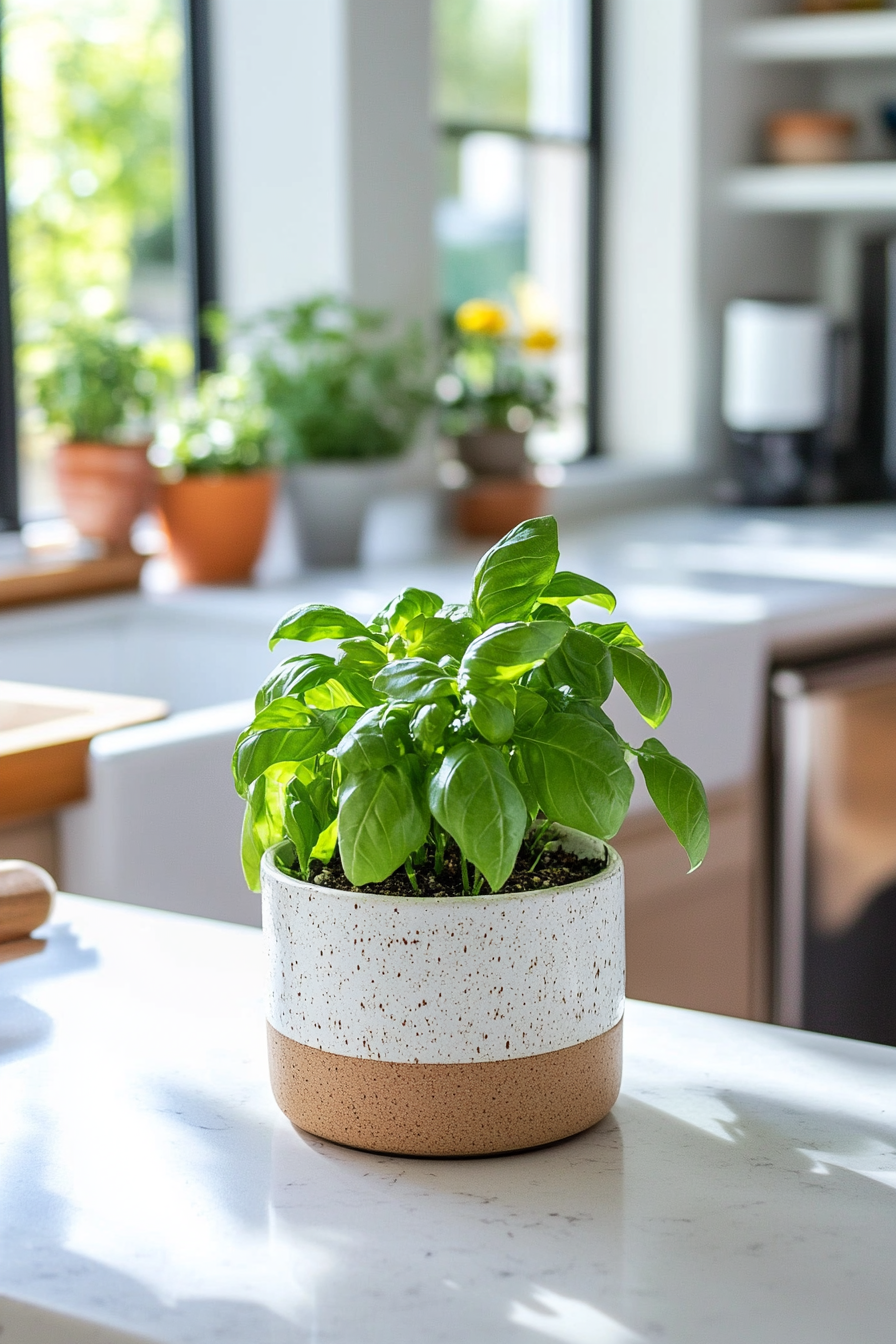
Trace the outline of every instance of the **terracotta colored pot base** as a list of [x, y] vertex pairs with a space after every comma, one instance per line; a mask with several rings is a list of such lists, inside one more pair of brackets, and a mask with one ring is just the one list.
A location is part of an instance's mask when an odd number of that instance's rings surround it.
[[279, 1106], [295, 1126], [325, 1139], [356, 1148], [400, 1155], [456, 1157], [501, 1153], [540, 1146], [579, 1133], [603, 1119], [618, 1098], [622, 1067], [622, 1021], [606, 1033], [569, 1048], [517, 1059], [465, 1064], [394, 1063], [339, 1055], [296, 1043], [268, 1024], [269, 1059], [273, 1091]]

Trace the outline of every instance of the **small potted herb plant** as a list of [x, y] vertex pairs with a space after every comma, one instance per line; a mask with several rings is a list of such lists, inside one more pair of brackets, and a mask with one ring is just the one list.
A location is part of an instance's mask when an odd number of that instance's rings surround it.
[[111, 552], [129, 548], [130, 529], [138, 514], [152, 503], [155, 480], [147, 459], [147, 447], [151, 437], [151, 415], [157, 394], [170, 375], [164, 354], [139, 342], [130, 323], [81, 319], [70, 322], [56, 333], [46, 349], [50, 365], [35, 378], [35, 392], [49, 425], [66, 436], [55, 454], [56, 481], [65, 511], [82, 536], [99, 541]]
[[261, 890], [270, 972], [268, 1020], [271, 1075], [277, 1102], [295, 1125], [340, 1143], [399, 1154], [458, 1155], [507, 1151], [541, 1144], [581, 1131], [607, 1114], [619, 1091], [624, 980], [624, 912], [622, 863], [607, 843], [626, 815], [637, 761], [651, 796], [696, 867], [709, 845], [706, 797], [698, 778], [653, 736], [636, 747], [621, 740], [603, 706], [616, 680], [651, 727], [660, 726], [672, 702], [668, 681], [626, 622], [573, 621], [569, 608], [578, 601], [611, 613], [615, 599], [601, 583], [558, 569], [557, 523], [543, 516], [519, 525], [487, 554], [478, 567], [468, 605], [445, 605], [435, 593], [407, 588], [365, 625], [338, 608], [312, 603], [289, 612], [275, 628], [270, 643], [329, 641], [330, 651], [292, 654], [271, 673], [257, 694], [255, 719], [238, 740], [234, 757], [235, 784], [246, 802], [242, 860], [250, 887]]
[[458, 308], [446, 332], [445, 368], [436, 383], [436, 394], [441, 405], [440, 426], [443, 433], [456, 439], [458, 456], [473, 475], [472, 485], [459, 497], [458, 520], [462, 530], [472, 535], [495, 535], [537, 510], [543, 491], [534, 479], [526, 453], [527, 433], [535, 424], [554, 421], [555, 382], [544, 360], [557, 346], [555, 331], [543, 323], [526, 325], [501, 304], [483, 299], [470, 299]]
[[261, 401], [247, 363], [234, 356], [225, 372], [204, 375], [194, 393], [181, 399], [170, 418], [160, 424], [148, 457], [160, 474], [159, 505], [173, 563], [181, 580], [187, 583], [247, 582], [266, 535], [279, 477], [271, 464], [269, 414]]
[[330, 296], [322, 296], [268, 314], [257, 335], [260, 349], [258, 366], [275, 433], [291, 468], [286, 479], [306, 566], [352, 565], [358, 561], [362, 527], [368, 504], [394, 478], [394, 462], [409, 448], [422, 415], [432, 401], [425, 376], [426, 354], [420, 330], [413, 326], [395, 334], [387, 316]]

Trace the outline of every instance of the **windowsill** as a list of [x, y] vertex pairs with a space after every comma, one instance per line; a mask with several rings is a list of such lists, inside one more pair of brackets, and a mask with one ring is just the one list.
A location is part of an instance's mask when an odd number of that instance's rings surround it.
[[551, 510], [561, 521], [580, 520], [622, 510], [636, 510], [662, 505], [699, 502], [710, 498], [711, 477], [706, 469], [693, 465], [627, 464], [607, 458], [591, 458], [564, 467], [556, 484], [551, 482]]
[[15, 549], [11, 545], [8, 551], [0, 552], [0, 608], [19, 605], [58, 601], [102, 593], [136, 589], [139, 585], [141, 572], [146, 556], [129, 553], [89, 559], [59, 556], [30, 556], [23, 546]]

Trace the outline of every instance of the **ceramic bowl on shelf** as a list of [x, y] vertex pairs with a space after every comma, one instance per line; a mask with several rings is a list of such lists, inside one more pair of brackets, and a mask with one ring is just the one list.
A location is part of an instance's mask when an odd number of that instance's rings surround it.
[[851, 158], [857, 129], [856, 119], [847, 113], [814, 110], [779, 111], [766, 121], [766, 140], [769, 158], [777, 164], [815, 164], [844, 162]]
[[624, 883], [622, 861], [604, 842], [558, 826], [560, 843], [579, 856], [609, 857], [605, 869], [575, 884], [524, 893], [454, 897], [395, 897], [326, 888], [283, 873], [269, 850], [262, 864], [263, 925], [269, 966], [268, 1033], [272, 1086], [279, 1106], [296, 1127], [344, 1145], [389, 1153], [424, 1156], [469, 1156], [531, 1148], [579, 1133], [606, 1116], [618, 1096], [621, 1078], [624, 989]]

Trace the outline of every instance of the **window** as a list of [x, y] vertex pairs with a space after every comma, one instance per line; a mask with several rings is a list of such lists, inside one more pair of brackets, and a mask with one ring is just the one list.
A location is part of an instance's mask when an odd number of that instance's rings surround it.
[[2, 30], [2, 90], [7, 250], [0, 268], [0, 508], [5, 524], [58, 512], [52, 469], [54, 442], [34, 402], [33, 379], [46, 359], [54, 328], [72, 317], [119, 317], [147, 338], [179, 337], [194, 342], [197, 302], [213, 299], [207, 162], [208, 82], [205, 0], [182, 5], [179, 0], [4, 0]]
[[436, 0], [436, 114], [440, 135], [440, 186], [436, 226], [441, 306], [450, 313], [466, 298], [480, 296], [509, 301], [515, 296], [542, 308], [542, 314], [560, 331], [561, 345], [554, 359], [561, 419], [555, 428], [532, 431], [529, 451], [543, 461], [572, 461], [594, 447], [589, 338], [594, 306], [592, 190], [595, 182], [593, 110], [598, 98], [591, 79], [591, 53], [599, 37], [600, 6], [587, 0]]

